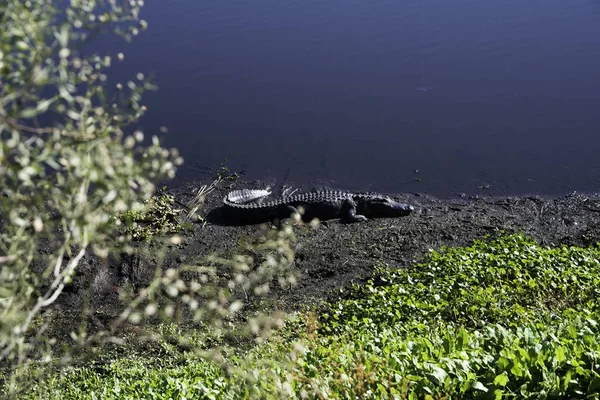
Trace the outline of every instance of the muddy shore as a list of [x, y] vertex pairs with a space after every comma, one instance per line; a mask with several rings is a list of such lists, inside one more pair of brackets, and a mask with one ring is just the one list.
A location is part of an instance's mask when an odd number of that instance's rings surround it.
[[[490, 234], [524, 232], [545, 245], [552, 246], [570, 244], [586, 246], [600, 241], [600, 194], [583, 195], [574, 193], [554, 198], [544, 198], [536, 196], [439, 199], [425, 195], [413, 193], [392, 196], [414, 206], [415, 210], [409, 217], [373, 219], [363, 223], [346, 224], [337, 220], [323, 221], [317, 229], [298, 231], [293, 268], [300, 274], [296, 287], [273, 291], [271, 297], [288, 310], [339, 296], [339, 288], [368, 277], [376, 266], [384, 263], [395, 268], [407, 267], [417, 262], [431, 249], [438, 249], [442, 246], [461, 246]], [[221, 184], [207, 196], [199, 214], [206, 219], [203, 223], [196, 223], [184, 233], [182, 243], [171, 248], [164, 262], [164, 267], [174, 267], [212, 253], [223, 254], [235, 250], [241, 240], [260, 236], [271, 228], [271, 224], [238, 225], [223, 222], [219, 213], [223, 197], [232, 188], [264, 188], [264, 182], [235, 183]], [[145, 258], [133, 257], [109, 260], [108, 265], [89, 257], [60, 302], [60, 308], [71, 308], [79, 303], [91, 283], [93, 289], [92, 306], [106, 315], [114, 315], [122, 305], [118, 298], [118, 289], [126, 284], [140, 286], [151, 277], [157, 258], [151, 255]], [[189, 204], [201, 184], [191, 182], [168, 190], [176, 199], [176, 204]]]

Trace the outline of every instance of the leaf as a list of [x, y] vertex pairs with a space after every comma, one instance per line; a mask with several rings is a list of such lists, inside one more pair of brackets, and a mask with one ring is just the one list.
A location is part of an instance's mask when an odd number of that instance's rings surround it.
[[563, 384], [562, 386], [563, 390], [567, 390], [569, 386], [569, 385], [572, 381], [572, 373], [570, 369], [565, 375], [564, 379], [563, 380]]
[[56, 170], [60, 170], [61, 168], [61, 167], [57, 162], [52, 159], [48, 159], [44, 161], [47, 163], [45, 164], [47, 164], [52, 168]]
[[458, 348], [462, 350], [469, 342], [469, 337], [467, 331], [463, 328], [465, 327], [461, 327], [459, 330], [457, 337], [458, 337]]
[[503, 392], [499, 389], [496, 389], [494, 392], [495, 397], [493, 398], [496, 400], [501, 400], [503, 396]]
[[502, 373], [502, 374], [496, 376], [494, 380], [494, 385], [498, 386], [502, 386], [504, 387], [508, 383], [509, 379], [506, 373]]
[[16, 42], [16, 45], [17, 49], [22, 50], [27, 50], [29, 49], [29, 45], [26, 41], [20, 40]]
[[29, 108], [25, 108], [20, 114], [21, 118], [23, 118], [27, 119], [35, 117], [40, 112], [36, 109], [38, 108], [30, 107]]
[[43, 68], [38, 65], [33, 68], [32, 75], [32, 80], [35, 84], [40, 85], [41, 85], [47, 82], [48, 77], [49, 73], [48, 68]]
[[556, 348], [555, 353], [555, 360], [561, 363], [566, 360], [566, 358], [563, 346], [560, 346]]
[[433, 370], [431, 373], [427, 374], [427, 378], [431, 381], [439, 385], [443, 383], [445, 380], [447, 376], [447, 374], [445, 370], [437, 366], [432, 366], [432, 370]]
[[72, 119], [75, 120], [80, 120], [81, 117], [80, 114], [73, 110], [68, 110], [67, 112], [67, 116]]
[[38, 113], [43, 113], [47, 111], [50, 105], [54, 102], [54, 98], [50, 98], [40, 102], [36, 107], [36, 109], [40, 112]]
[[472, 387], [473, 389], [485, 392], [489, 391], [488, 390], [488, 388], [479, 381], [475, 381], [472, 385]]
[[65, 86], [59, 86], [59, 90], [60, 96], [64, 99], [70, 104], [72, 103], [74, 99]]
[[599, 376], [595, 376], [591, 381], [589, 385], [588, 390], [589, 393], [593, 393], [599, 390], [600, 388], [600, 378]]
[[68, 24], [63, 24], [60, 29], [60, 32], [55, 32], [55, 36], [59, 43], [62, 48], [66, 48], [68, 44], [69, 34], [69, 30], [70, 28]]
[[523, 376], [523, 373], [521, 365], [519, 362], [515, 362], [515, 363], [511, 369], [511, 373], [516, 376], [519, 377]]

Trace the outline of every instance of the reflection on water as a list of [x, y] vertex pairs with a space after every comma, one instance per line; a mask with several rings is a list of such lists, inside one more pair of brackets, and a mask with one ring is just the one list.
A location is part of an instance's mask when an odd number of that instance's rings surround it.
[[[300, 0], [211, 1], [180, 0], [148, 2], [142, 14], [151, 28], [126, 48], [127, 63], [117, 73], [154, 72], [161, 90], [146, 97], [150, 111], [144, 121], [145, 130], [156, 133], [161, 125], [169, 126], [168, 144], [179, 147], [187, 162], [180, 176], [199, 179], [199, 167], [218, 166], [227, 157], [229, 169], [246, 170], [249, 178], [274, 178], [307, 185], [322, 180], [339, 187], [391, 191], [421, 191], [444, 196], [457, 192], [485, 194], [524, 193], [561, 194], [572, 190], [591, 191], [600, 189], [600, 169], [596, 158], [600, 144], [600, 38], [599, 1], [579, 0], [485, 1], [473, 0], [434, 1]], [[418, 180], [412, 172], [419, 169]]]
[[415, 89], [418, 91], [426, 92], [435, 89], [439, 87], [438, 85], [423, 85], [425, 86], [420, 86]]

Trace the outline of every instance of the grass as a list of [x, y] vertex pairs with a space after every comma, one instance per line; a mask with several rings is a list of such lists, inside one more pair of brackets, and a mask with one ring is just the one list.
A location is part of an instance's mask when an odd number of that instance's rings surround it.
[[107, 364], [64, 369], [46, 377], [19, 398], [106, 399], [148, 398], [152, 399], [201, 398], [213, 399], [244, 398], [294, 398], [429, 399], [600, 398], [600, 310], [597, 299], [600, 293], [600, 246], [545, 248], [522, 234], [477, 241], [472, 246], [434, 251], [422, 262], [410, 268], [395, 271], [382, 264], [367, 284], [355, 286], [320, 316], [305, 314], [293, 319], [273, 339], [244, 353], [225, 351], [220, 355], [227, 363], [193, 358], [174, 353], [160, 357], [120, 357]]

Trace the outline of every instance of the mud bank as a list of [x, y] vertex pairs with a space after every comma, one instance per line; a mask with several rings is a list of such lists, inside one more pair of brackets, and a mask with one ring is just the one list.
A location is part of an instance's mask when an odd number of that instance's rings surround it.
[[[410, 216], [390, 219], [374, 219], [363, 223], [345, 224], [337, 220], [323, 221], [317, 229], [298, 230], [295, 248], [295, 261], [293, 267], [300, 275], [296, 287], [274, 290], [270, 296], [288, 309], [333, 298], [339, 295], [339, 289], [369, 276], [375, 267], [383, 263], [400, 269], [416, 263], [431, 249], [469, 244], [472, 240], [490, 234], [524, 232], [545, 245], [575, 244], [584, 246], [600, 242], [600, 195], [571, 194], [556, 198], [542, 198], [538, 196], [461, 198], [442, 200], [419, 194], [402, 194], [392, 196], [415, 206], [415, 210]], [[156, 263], [161, 262], [164, 267], [174, 267], [212, 253], [227, 254], [235, 250], [241, 240], [260, 236], [271, 228], [271, 224], [240, 225], [220, 219], [219, 208], [226, 193], [233, 188], [263, 188], [261, 181], [235, 184], [222, 184], [207, 196], [199, 214], [206, 218], [205, 223], [197, 223], [183, 233], [182, 243], [169, 249], [167, 257], [162, 261], [151, 253], [143, 257], [125, 257], [104, 263], [89, 257], [59, 303], [61, 309], [70, 308], [79, 305], [87, 288], [92, 287], [92, 306], [106, 316], [115, 315], [122, 305], [118, 296], [119, 289], [127, 284], [140, 287], [152, 276]], [[183, 208], [192, 200], [200, 184], [191, 182], [168, 190]]]

